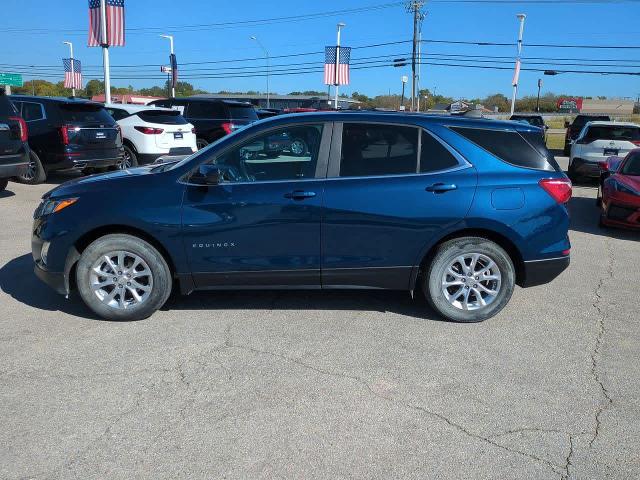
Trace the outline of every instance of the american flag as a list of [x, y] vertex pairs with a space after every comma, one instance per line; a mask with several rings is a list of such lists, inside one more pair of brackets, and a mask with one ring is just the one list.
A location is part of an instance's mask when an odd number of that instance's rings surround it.
[[[324, 81], [325, 85], [348, 85], [350, 82], [350, 66], [349, 68], [351, 47], [339, 47], [339, 56], [339, 62], [336, 62], [336, 51], [338, 47], [325, 47]], [[336, 63], [338, 63], [338, 69], [336, 73]]]
[[[64, 84], [64, 88], [69, 88], [82, 89], [82, 76], [81, 63], [79, 60], [68, 58], [63, 58], [63, 63], [65, 75]], [[73, 65], [73, 73], [72, 70], [72, 63]]]
[[93, 47], [105, 45], [110, 46], [125, 46], [125, 25], [124, 0], [104, 0], [106, 4], [106, 41], [103, 41], [102, 34], [102, 28], [100, 0], [89, 0], [89, 31], [88, 46]]

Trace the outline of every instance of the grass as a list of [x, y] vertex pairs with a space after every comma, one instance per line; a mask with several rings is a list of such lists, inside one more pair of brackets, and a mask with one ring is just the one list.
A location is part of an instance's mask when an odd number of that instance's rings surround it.
[[554, 133], [552, 134], [547, 134], [547, 138], [546, 140], [548, 150], [563, 150], [564, 144], [565, 135], [562, 133], [558, 134]]

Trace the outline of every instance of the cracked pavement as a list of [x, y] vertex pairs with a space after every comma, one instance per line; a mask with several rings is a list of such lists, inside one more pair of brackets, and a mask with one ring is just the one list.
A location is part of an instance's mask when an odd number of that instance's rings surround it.
[[497, 317], [480, 324], [456, 324], [439, 321], [423, 302], [401, 292], [211, 292], [170, 299], [167, 307], [148, 320], [130, 323], [98, 321], [75, 297], [65, 301], [39, 282], [31, 273], [30, 242], [31, 213], [49, 185], [30, 187], [10, 183], [9, 192], [2, 195], [4, 225], [0, 232], [0, 479], [185, 478], [427, 478], [640, 479], [640, 339], [637, 304], [640, 233], [598, 229], [593, 185], [576, 186], [571, 204], [572, 267], [551, 285], [517, 290], [509, 306]]

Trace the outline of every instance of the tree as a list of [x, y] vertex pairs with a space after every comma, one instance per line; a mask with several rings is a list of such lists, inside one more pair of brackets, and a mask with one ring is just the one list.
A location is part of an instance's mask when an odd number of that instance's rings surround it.
[[104, 94], [105, 90], [104, 86], [104, 82], [100, 81], [96, 79], [91, 79], [85, 86], [84, 91], [86, 96], [90, 98], [97, 95]]
[[493, 111], [497, 107], [499, 112], [505, 112], [510, 111], [510, 101], [505, 95], [498, 93], [487, 96], [485, 99], [478, 101], [486, 108]]

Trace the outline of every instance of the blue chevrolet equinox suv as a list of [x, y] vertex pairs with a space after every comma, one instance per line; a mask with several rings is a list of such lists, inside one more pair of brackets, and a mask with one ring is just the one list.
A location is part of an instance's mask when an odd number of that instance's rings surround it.
[[164, 305], [174, 287], [186, 295], [196, 290], [237, 289], [392, 289], [423, 292], [430, 306], [441, 316], [454, 321], [477, 322], [494, 316], [508, 303], [517, 283], [524, 287], [549, 282], [569, 266], [568, 205], [572, 185], [544, 145], [539, 129], [523, 123], [411, 114], [366, 112], [329, 112], [279, 116], [246, 126], [181, 161], [91, 176], [66, 183], [45, 194], [34, 215], [32, 246], [36, 275], [64, 296], [76, 289], [87, 306], [104, 319], [131, 320], [146, 318]]

